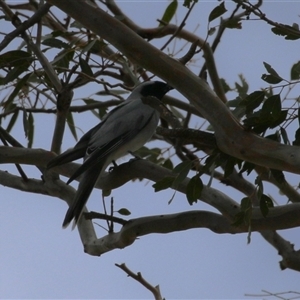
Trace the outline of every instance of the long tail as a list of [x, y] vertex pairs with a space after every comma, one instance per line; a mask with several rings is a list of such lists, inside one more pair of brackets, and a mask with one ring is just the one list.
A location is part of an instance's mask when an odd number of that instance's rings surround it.
[[69, 224], [74, 218], [74, 223], [73, 227], [75, 227], [81, 215], [83, 209], [87, 201], [100, 174], [103, 167], [103, 164], [100, 165], [98, 164], [85, 171], [80, 180], [79, 186], [74, 198], [73, 202], [66, 213], [65, 218], [61, 227], [66, 228]]
[[70, 149], [61, 154], [57, 156], [48, 163], [47, 168], [48, 169], [76, 160], [80, 158], [84, 157], [86, 149], [84, 148], [72, 148], [74, 149]]

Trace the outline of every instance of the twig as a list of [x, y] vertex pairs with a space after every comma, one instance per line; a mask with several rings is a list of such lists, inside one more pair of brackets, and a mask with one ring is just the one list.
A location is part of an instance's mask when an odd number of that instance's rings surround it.
[[119, 218], [114, 216], [101, 213], [92, 211], [89, 212], [84, 214], [85, 218], [89, 220], [96, 219], [106, 220], [109, 221], [123, 225], [124, 225], [129, 222], [121, 218]]
[[163, 299], [160, 292], [159, 285], [155, 286], [155, 287], [153, 286], [143, 278], [140, 272], [139, 272], [136, 274], [129, 269], [124, 263], [120, 264], [114, 264], [122, 270], [130, 277], [131, 277], [140, 283], [146, 288], [153, 294], [155, 300], [161, 300]]
[[199, 40], [197, 40], [193, 42], [190, 47], [189, 51], [182, 57], [178, 59], [179, 62], [185, 65], [188, 61], [190, 61], [195, 54], [196, 50]]
[[29, 28], [40, 21], [41, 20], [43, 16], [47, 14], [51, 6], [50, 4], [46, 3], [40, 7], [32, 17], [31, 17], [26, 21], [22, 23], [13, 31], [5, 36], [3, 40], [0, 44], [0, 53], [14, 38], [23, 33]]
[[[19, 164], [15, 164], [16, 167], [18, 171], [22, 178], [25, 182], [28, 181], [28, 177], [27, 176], [20, 165]], [[8, 144], [5, 138], [2, 133], [4, 131], [1, 131], [0, 134], [0, 138], [3, 144], [3, 145], [8, 146]], [[2, 127], [1, 128], [2, 130]]]
[[166, 43], [162, 46], [160, 50], [163, 51], [171, 42], [179, 33], [183, 28], [185, 25], [185, 23], [191, 12], [195, 5], [196, 5], [197, 1], [193, 1], [192, 5], [191, 5], [186, 14], [181, 23], [178, 27], [177, 29]]

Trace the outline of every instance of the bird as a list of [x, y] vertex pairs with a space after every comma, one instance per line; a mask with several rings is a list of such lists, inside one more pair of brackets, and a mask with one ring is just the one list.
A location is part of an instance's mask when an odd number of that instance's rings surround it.
[[173, 88], [169, 84], [159, 81], [147, 81], [138, 85], [124, 102], [117, 106], [104, 117], [101, 122], [84, 134], [74, 147], [57, 156], [48, 163], [47, 168], [48, 169], [82, 158], [83, 158], [83, 163], [73, 174], [66, 183], [68, 184], [80, 176], [78, 188], [76, 192], [72, 203], [68, 209], [61, 227], [66, 228], [74, 219], [73, 228], [76, 226], [81, 216], [83, 208], [87, 202], [90, 195], [98, 178], [103, 173], [110, 163], [114, 162], [119, 158], [135, 151], [142, 147], [152, 136], [154, 133], [159, 121], [159, 112], [154, 108], [143, 102], [142, 98], [151, 96], [161, 100], [165, 94]]

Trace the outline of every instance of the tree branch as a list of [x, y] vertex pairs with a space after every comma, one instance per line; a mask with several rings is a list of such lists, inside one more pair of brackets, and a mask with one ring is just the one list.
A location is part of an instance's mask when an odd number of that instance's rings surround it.
[[154, 287], [148, 282], [144, 279], [140, 272], [139, 272], [136, 274], [131, 271], [125, 264], [125, 263], [120, 264], [122, 265], [116, 264], [114, 264], [122, 270], [130, 277], [131, 277], [140, 283], [152, 293], [155, 299], [156, 300], [161, 300], [165, 299], [161, 296], [160, 290], [158, 285]]

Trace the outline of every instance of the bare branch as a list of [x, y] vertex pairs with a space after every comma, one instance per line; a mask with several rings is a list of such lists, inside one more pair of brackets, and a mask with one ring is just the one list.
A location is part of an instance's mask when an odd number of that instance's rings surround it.
[[122, 264], [114, 264], [121, 269], [130, 277], [131, 277], [140, 283], [146, 288], [153, 294], [155, 300], [163, 300], [163, 298], [161, 295], [160, 290], [158, 285], [154, 287], [148, 282], [144, 279], [140, 272], [136, 273], [138, 274], [133, 273], [124, 263]]
[[26, 22], [20, 24], [15, 30], [10, 33], [6, 35], [0, 44], [0, 52], [16, 37], [22, 33], [25, 33], [25, 31], [41, 20], [43, 16], [47, 14], [51, 6], [50, 4], [46, 3], [40, 7], [36, 12], [36, 13], [31, 16]]

